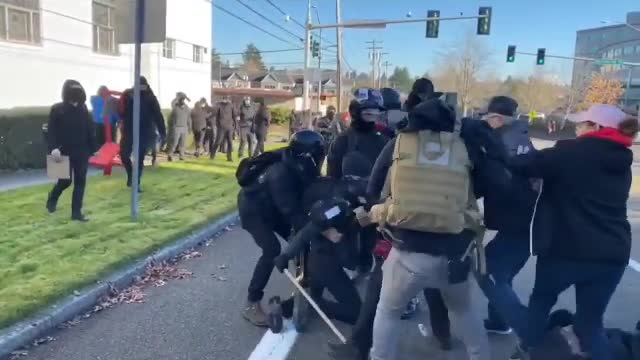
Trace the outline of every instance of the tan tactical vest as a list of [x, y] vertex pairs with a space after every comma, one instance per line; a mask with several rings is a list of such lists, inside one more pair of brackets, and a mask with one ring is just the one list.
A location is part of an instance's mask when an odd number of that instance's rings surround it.
[[397, 136], [393, 157], [393, 162], [389, 174], [390, 197], [386, 200], [385, 223], [396, 228], [426, 232], [456, 234], [461, 232], [466, 228], [476, 228], [479, 217], [476, 201], [472, 189], [470, 177], [472, 166], [465, 144], [459, 134], [459, 123], [453, 133], [425, 130], [413, 133], [402, 133]]

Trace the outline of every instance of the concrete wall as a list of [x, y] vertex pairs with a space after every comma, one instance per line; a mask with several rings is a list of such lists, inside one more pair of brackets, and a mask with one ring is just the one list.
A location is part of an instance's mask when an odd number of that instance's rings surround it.
[[[81, 82], [89, 95], [94, 94], [100, 85], [106, 85], [113, 90], [122, 90], [133, 85], [133, 66], [132, 45], [119, 46], [119, 55], [98, 54], [93, 51], [92, 0], [40, 0], [41, 12], [41, 44], [22, 44], [0, 41], [0, 108], [28, 106], [47, 106], [60, 100], [61, 86], [65, 79], [75, 79]], [[163, 107], [167, 107], [177, 91], [185, 91], [192, 99], [204, 96], [209, 98], [210, 88], [210, 58], [212, 13], [210, 3], [202, 0], [167, 0], [167, 37], [176, 39], [177, 59], [163, 59], [161, 44], [147, 44], [143, 46], [142, 72], [149, 80]], [[203, 63], [194, 63], [192, 59], [192, 43], [207, 48]]]

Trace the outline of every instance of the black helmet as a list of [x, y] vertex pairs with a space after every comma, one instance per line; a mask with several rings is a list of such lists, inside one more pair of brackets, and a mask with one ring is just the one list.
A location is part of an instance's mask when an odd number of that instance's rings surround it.
[[[382, 96], [378, 90], [370, 88], [361, 88], [355, 90], [354, 97], [349, 106], [349, 111], [353, 124], [361, 124], [365, 130], [373, 130], [375, 127], [375, 123], [379, 121], [381, 117], [381, 114], [385, 109]], [[363, 112], [366, 111], [367, 115], [363, 116]]]
[[317, 201], [311, 208], [309, 215], [311, 222], [315, 225], [322, 231], [326, 230], [333, 227], [339, 230], [347, 228], [354, 221], [354, 214], [350, 206], [349, 202], [342, 198], [338, 197], [334, 197], [329, 199]]
[[305, 175], [311, 175], [310, 173], [313, 169], [313, 177], [318, 176], [325, 156], [325, 145], [324, 138], [319, 133], [312, 130], [301, 130], [292, 135], [288, 148], [288, 155], [293, 159], [297, 161]]
[[359, 110], [370, 109], [374, 109], [385, 110], [384, 103], [382, 95], [378, 90], [371, 88], [359, 88], [354, 91], [354, 98], [355, 102], [359, 105]]
[[383, 103], [385, 108], [389, 110], [400, 110], [402, 106], [399, 92], [394, 89], [390, 88], [382, 88], [380, 91], [383, 99]]

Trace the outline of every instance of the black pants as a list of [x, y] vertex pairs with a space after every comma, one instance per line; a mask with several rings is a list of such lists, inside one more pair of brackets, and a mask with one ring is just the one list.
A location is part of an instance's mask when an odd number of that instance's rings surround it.
[[264, 153], [264, 147], [267, 135], [266, 129], [265, 131], [256, 131], [256, 142], [255, 151], [253, 154], [254, 157]]
[[[103, 145], [106, 143], [106, 138], [105, 125], [103, 124], [97, 123], [96, 126], [96, 135], [97, 145], [101, 147]], [[111, 127], [111, 136], [112, 142], [116, 142], [117, 131], [117, 127], [114, 123]]]
[[89, 156], [85, 155], [83, 156], [70, 156], [70, 161], [71, 179], [59, 179], [49, 194], [48, 202], [55, 205], [63, 191], [69, 187], [73, 183], [74, 185], [72, 197], [72, 216], [81, 215], [86, 184]]
[[207, 128], [204, 130], [204, 134], [202, 143], [203, 147], [203, 151], [210, 151], [215, 141], [215, 132], [213, 128]]
[[[363, 303], [356, 323], [352, 331], [351, 342], [358, 348], [363, 360], [368, 360], [369, 352], [372, 346], [373, 326], [378, 302], [379, 302], [382, 284], [382, 266], [383, 262], [382, 258], [376, 257], [376, 262], [373, 271], [370, 276], [367, 285]], [[448, 312], [440, 291], [436, 289], [424, 289], [424, 295], [428, 305], [430, 314], [430, 323], [433, 333], [436, 338], [450, 338], [450, 322], [448, 316]]]
[[228, 129], [218, 128], [216, 136], [215, 141], [210, 149], [210, 155], [211, 159], [215, 159], [215, 155], [218, 150], [222, 150], [220, 146], [226, 146], [226, 150], [227, 158], [230, 162], [232, 159], [232, 145], [233, 129]]
[[194, 130], [193, 134], [194, 138], [194, 142], [196, 150], [196, 154], [198, 155], [200, 154], [200, 150], [203, 149], [204, 151], [204, 142], [206, 134], [207, 129], [201, 129], [199, 130]]
[[[127, 136], [122, 138], [121, 145], [120, 154], [122, 163], [127, 173], [127, 184], [131, 186], [133, 165], [131, 157], [133, 153], [133, 145], [131, 137]], [[144, 163], [144, 159], [146, 154], [147, 148], [146, 142], [149, 140], [144, 137], [140, 137], [139, 149], [138, 168], [138, 183], [139, 185], [142, 177]]]
[[[321, 309], [329, 318], [341, 321], [350, 324], [355, 324], [358, 319], [362, 303], [356, 288], [353, 282], [345, 272], [334, 251], [320, 252], [311, 251], [309, 262], [310, 282], [311, 295]], [[327, 300], [323, 295], [325, 288], [331, 294], [335, 301]]]
[[284, 222], [278, 222], [265, 219], [255, 208], [258, 204], [245, 197], [241, 192], [238, 197], [238, 204], [240, 217], [242, 228], [249, 232], [255, 242], [261, 249], [262, 253], [255, 266], [251, 280], [248, 289], [248, 302], [258, 302], [264, 297], [264, 290], [269, 280], [274, 268], [273, 259], [280, 254], [281, 250], [280, 242], [275, 233], [287, 240], [290, 233], [290, 225]]
[[240, 127], [239, 130], [240, 143], [239, 144], [238, 154], [239, 158], [243, 157], [245, 148], [248, 144], [248, 154], [250, 158], [253, 154], [254, 148], [254, 135], [249, 127]]
[[359, 233], [358, 262], [358, 266], [359, 266], [367, 271], [372, 267], [373, 263], [373, 258], [372, 254], [374, 249], [378, 234], [377, 231], [376, 226], [369, 226], [364, 228], [360, 229]]

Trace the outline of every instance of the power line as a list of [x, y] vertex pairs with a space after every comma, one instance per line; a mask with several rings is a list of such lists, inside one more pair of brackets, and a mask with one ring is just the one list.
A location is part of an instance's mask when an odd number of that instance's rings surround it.
[[289, 30], [278, 24], [261, 13], [257, 11], [247, 4], [240, 0], [236, 0], [236, 1], [249, 10], [278, 28], [283, 31], [291, 35], [297, 39], [298, 40], [303, 41], [303, 38], [294, 33]]
[[[268, 3], [284, 16], [288, 17], [291, 21], [303, 29], [306, 29], [306, 26], [302, 23], [294, 18], [289, 14], [286, 12], [271, 0], [264, 0]], [[335, 45], [335, 44], [327, 40], [323, 37], [321, 37], [322, 40], [327, 43], [331, 45]]]
[[270, 0], [264, 0], [277, 10], [284, 16], [286, 16], [303, 29], [306, 29], [306, 26], [301, 23], [294, 18], [292, 17], [284, 11], [277, 5], [272, 1]]
[[294, 46], [299, 46], [298, 44], [294, 44], [288, 40], [284, 39], [283, 38], [268, 31], [235, 14], [228, 10], [215, 3], [212, 2], [213, 6], [231, 16], [243, 22], [248, 25], [257, 29], [262, 32], [269, 35], [274, 38]]
[[[268, 50], [248, 51], [250, 52], [244, 51], [230, 52], [222, 53], [218, 53], [216, 54], [222, 56], [233, 55], [243, 55], [249, 53], [253, 54], [272, 53], [291, 52], [298, 51], [302, 51], [305, 49], [303, 48], [294, 48], [290, 49]], [[325, 47], [321, 50], [330, 51], [330, 47]]]

